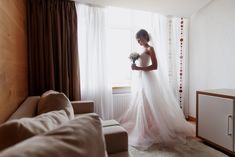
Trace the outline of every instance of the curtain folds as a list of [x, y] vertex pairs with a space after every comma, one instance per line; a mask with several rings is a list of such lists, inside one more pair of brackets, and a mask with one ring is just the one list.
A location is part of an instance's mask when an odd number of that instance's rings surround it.
[[76, 3], [78, 15], [79, 15], [78, 22], [78, 35], [79, 39], [79, 47], [81, 79], [81, 98], [86, 100], [87, 99], [92, 99], [95, 103], [95, 112], [99, 114], [103, 119], [113, 119], [113, 110], [112, 87], [110, 82], [110, 78], [108, 70], [108, 61], [109, 59], [107, 53], [108, 53], [105, 49], [106, 40], [105, 29], [105, 10], [102, 8], [84, 5]]
[[189, 110], [188, 105], [188, 68], [187, 70], [188, 64], [188, 19], [183, 18], [169, 17], [157, 14], [152, 14], [152, 25], [150, 33], [152, 38], [152, 44], [156, 51], [156, 55], [158, 60], [159, 68], [157, 71], [162, 80], [161, 82], [164, 88], [168, 87], [170, 88], [169, 92], [171, 92], [174, 96], [177, 101], [177, 105], [179, 105], [183, 111], [186, 117], [188, 117]]
[[184, 112], [185, 116], [188, 117], [189, 111], [188, 88], [188, 23], [189, 25], [188, 19], [184, 18], [170, 18], [168, 22], [169, 26], [169, 51], [168, 55], [169, 67], [169, 77], [171, 86], [175, 96], [177, 97], [180, 106]]
[[53, 89], [64, 93], [68, 96], [70, 100], [80, 100], [80, 80], [78, 51], [77, 34], [77, 16], [75, 4], [74, 2], [65, 0], [28, 0], [27, 16], [28, 22], [28, 48], [29, 70], [29, 95], [40, 95], [47, 90]]
[[[128, 28], [120, 26], [120, 29], [127, 29], [135, 33], [140, 29], [145, 29], [150, 33], [151, 39], [151, 45], [155, 48], [159, 66], [159, 69], [156, 71], [161, 80], [162, 88], [167, 94], [173, 96], [177, 103], [174, 105], [180, 105], [185, 114], [186, 118], [188, 115], [188, 76], [187, 61], [188, 51], [187, 47], [188, 35], [188, 20], [184, 18], [179, 18], [169, 17], [154, 13], [132, 10], [128, 10], [124, 12], [120, 9], [120, 15], [124, 15], [132, 17], [132, 24]], [[111, 81], [110, 72], [107, 68], [107, 64], [111, 58], [107, 56], [112, 55], [112, 52], [107, 52], [107, 28], [110, 21], [105, 16], [112, 10], [107, 11], [107, 8], [101, 8], [89, 5], [84, 5], [76, 3], [77, 10], [79, 15], [78, 22], [78, 31], [79, 41], [79, 46], [81, 81], [81, 89], [82, 99], [91, 99], [95, 101], [95, 110], [105, 119], [112, 118], [116, 111], [113, 109]], [[134, 44], [132, 45], [133, 51], [142, 52], [142, 50], [135, 40], [135, 34], [133, 34]], [[118, 14], [117, 9], [115, 9], [115, 13]], [[130, 54], [126, 54], [127, 57]]]

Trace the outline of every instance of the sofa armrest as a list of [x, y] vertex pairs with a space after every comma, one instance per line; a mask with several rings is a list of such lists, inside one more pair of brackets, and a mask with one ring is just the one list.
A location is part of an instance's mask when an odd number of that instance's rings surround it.
[[126, 130], [123, 127], [119, 126], [106, 126], [108, 127], [103, 127], [103, 132], [105, 139], [106, 147], [108, 155], [109, 154], [113, 154], [115, 153], [128, 151], [128, 134]]
[[39, 102], [40, 96], [28, 96], [24, 101], [23, 103], [19, 105], [19, 106], [14, 113], [10, 116], [8, 120], [19, 119], [19, 118], [30, 117], [34, 117], [36, 114], [36, 110], [38, 102]]
[[92, 101], [71, 101], [72, 107], [73, 105], [74, 113], [75, 114], [91, 113], [94, 112], [94, 102]]

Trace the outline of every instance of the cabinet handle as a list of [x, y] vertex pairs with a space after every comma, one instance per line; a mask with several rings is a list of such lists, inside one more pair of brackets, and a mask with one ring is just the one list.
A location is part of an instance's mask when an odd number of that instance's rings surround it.
[[228, 120], [227, 130], [227, 134], [228, 136], [232, 136], [232, 132], [230, 132], [230, 123], [229, 123], [231, 118], [232, 121], [233, 119], [232, 115], [228, 115], [227, 121]]

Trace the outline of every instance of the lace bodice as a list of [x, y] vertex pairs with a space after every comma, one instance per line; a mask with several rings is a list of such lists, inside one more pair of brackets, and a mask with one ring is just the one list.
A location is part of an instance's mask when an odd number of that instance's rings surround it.
[[150, 62], [150, 58], [151, 59], [149, 55], [145, 52], [143, 52], [140, 56], [140, 62], [139, 63], [141, 67], [149, 66]]

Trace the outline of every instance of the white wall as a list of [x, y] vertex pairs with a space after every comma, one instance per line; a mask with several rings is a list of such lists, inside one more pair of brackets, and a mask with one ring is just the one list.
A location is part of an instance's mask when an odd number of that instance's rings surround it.
[[211, 4], [194, 14], [190, 19], [189, 47], [189, 114], [194, 117], [196, 117], [196, 91], [199, 90], [207, 89], [226, 88], [235, 89], [235, 0], [214, 0]]

